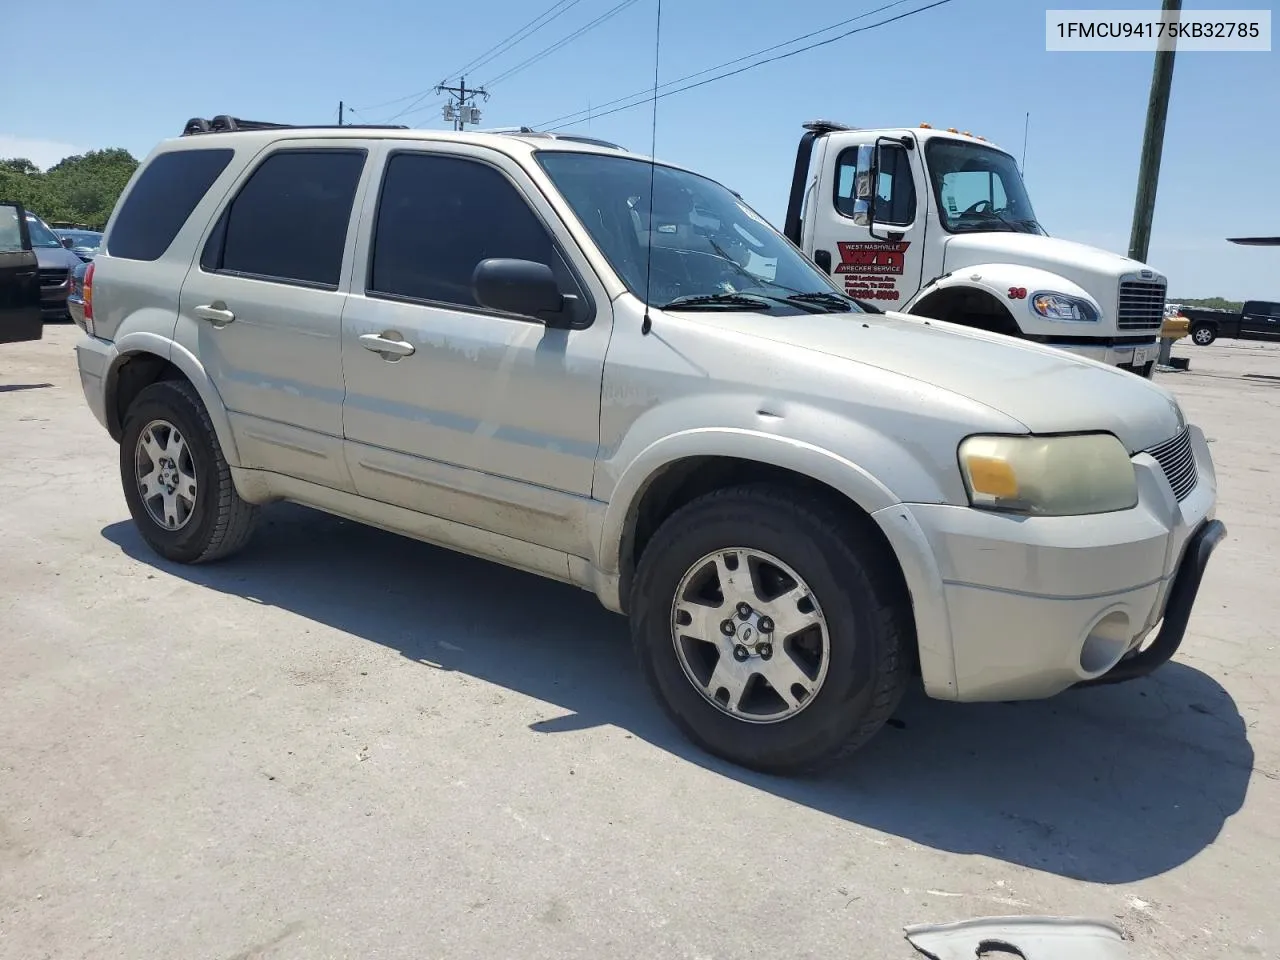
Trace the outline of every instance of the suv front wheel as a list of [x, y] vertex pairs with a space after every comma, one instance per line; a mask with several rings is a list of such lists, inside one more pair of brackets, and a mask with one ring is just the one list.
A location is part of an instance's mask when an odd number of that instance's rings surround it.
[[662, 524], [642, 553], [631, 595], [632, 634], [645, 677], [674, 722], [699, 746], [732, 762], [767, 772], [786, 773], [809, 768], [862, 745], [885, 723], [899, 702], [908, 680], [907, 640], [909, 608], [884, 572], [894, 560], [823, 500], [779, 488], [748, 486], [713, 492], [681, 508]]
[[146, 387], [136, 397], [126, 413], [120, 446], [120, 471], [125, 498], [135, 523], [148, 546], [167, 559], [184, 564], [216, 560], [240, 549], [251, 535], [257, 509], [238, 495], [210, 418], [194, 386], [183, 380], [165, 380]]

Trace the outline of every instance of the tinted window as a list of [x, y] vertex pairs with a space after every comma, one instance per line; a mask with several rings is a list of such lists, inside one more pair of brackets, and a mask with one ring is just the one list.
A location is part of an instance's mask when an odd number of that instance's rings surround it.
[[[876, 194], [875, 222], [897, 225], [909, 225], [915, 221], [916, 195], [914, 180], [907, 151], [899, 146], [882, 145], [879, 149], [879, 170]], [[854, 215], [857, 147], [844, 150], [838, 159], [836, 207], [843, 214], [850, 217]]]
[[1280, 303], [1265, 302], [1253, 301], [1245, 304], [1242, 312], [1246, 314], [1277, 317], [1280, 317]]
[[513, 185], [497, 170], [481, 163], [457, 158], [406, 153], [394, 155], [389, 160], [379, 203], [369, 283], [369, 292], [475, 307], [471, 278], [478, 263], [489, 258], [516, 258], [552, 265], [566, 291], [574, 286], [545, 228]]
[[210, 269], [330, 287], [338, 286], [345, 242], [356, 190], [365, 160], [364, 150], [286, 150], [273, 153], [255, 170], [224, 213], [201, 258], [201, 265]]
[[19, 219], [17, 206], [9, 204], [0, 204], [0, 253], [11, 253], [20, 252], [30, 247], [29, 242], [24, 244], [22, 224]]
[[234, 156], [231, 149], [195, 149], [175, 151], [159, 155], [144, 169], [128, 195], [112, 228], [109, 253], [112, 257], [140, 260], [156, 260], [164, 253], [205, 193]]

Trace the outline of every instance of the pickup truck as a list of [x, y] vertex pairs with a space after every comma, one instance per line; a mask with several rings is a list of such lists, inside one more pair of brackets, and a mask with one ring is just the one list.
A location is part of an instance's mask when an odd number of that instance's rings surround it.
[[1199, 346], [1207, 346], [1219, 338], [1236, 339], [1280, 339], [1280, 302], [1247, 301], [1240, 313], [1198, 308], [1181, 308], [1180, 312], [1191, 323], [1190, 332], [1192, 341]]
[[43, 330], [38, 260], [32, 246], [25, 209], [16, 202], [0, 201], [0, 344], [41, 339]]

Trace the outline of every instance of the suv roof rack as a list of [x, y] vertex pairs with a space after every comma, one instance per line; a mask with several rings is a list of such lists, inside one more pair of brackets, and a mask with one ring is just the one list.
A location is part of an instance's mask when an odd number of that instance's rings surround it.
[[624, 151], [627, 149], [615, 143], [592, 137], [548, 131], [539, 131], [527, 126], [502, 128], [486, 131], [477, 131], [504, 134], [562, 140], [597, 146]]
[[274, 129], [408, 129], [407, 125], [377, 125], [373, 124], [357, 125], [301, 125], [247, 120], [227, 115], [218, 115], [208, 120], [197, 117], [188, 120], [181, 135], [188, 136], [200, 134]]

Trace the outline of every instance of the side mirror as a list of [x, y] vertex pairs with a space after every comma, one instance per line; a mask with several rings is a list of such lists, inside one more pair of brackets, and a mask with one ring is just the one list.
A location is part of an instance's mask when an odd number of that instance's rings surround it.
[[853, 219], [858, 226], [870, 226], [873, 219], [873, 206], [875, 198], [875, 182], [877, 178], [876, 163], [876, 150], [873, 146], [864, 144], [858, 147], [855, 178], [854, 206]]
[[70, 237], [61, 237], [60, 240], [63, 247], [67, 249], [71, 249], [74, 245], [74, 239]]
[[472, 279], [473, 294], [478, 304], [500, 311], [533, 317], [551, 326], [565, 326], [569, 320], [565, 307], [567, 298], [561, 293], [553, 272], [548, 264], [516, 259], [492, 258], [481, 261], [476, 267]]

